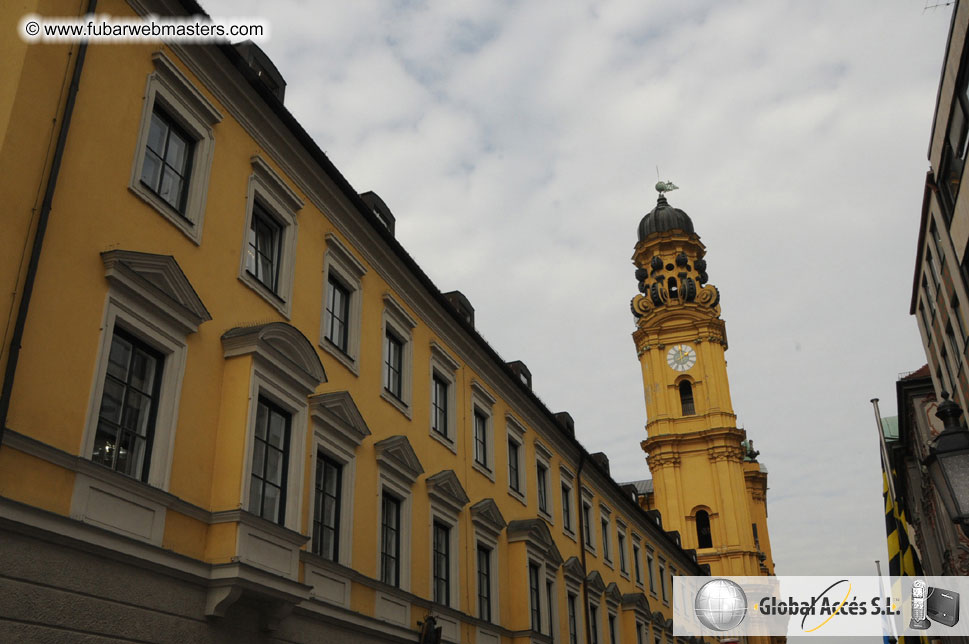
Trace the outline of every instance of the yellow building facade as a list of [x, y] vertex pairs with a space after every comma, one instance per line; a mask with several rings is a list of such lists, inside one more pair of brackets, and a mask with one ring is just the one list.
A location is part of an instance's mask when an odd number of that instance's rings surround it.
[[[0, 93], [0, 165], [4, 175], [0, 274], [4, 298], [0, 464], [0, 641], [99, 636], [144, 641], [416, 642], [432, 620], [447, 642], [672, 643], [672, 576], [703, 574], [722, 559], [698, 547], [684, 523], [695, 507], [709, 507], [722, 554], [747, 566], [756, 549], [740, 528], [761, 519], [755, 507], [726, 505], [727, 494], [704, 500], [656, 465], [667, 451], [688, 459], [686, 444], [649, 453], [658, 490], [665, 490], [661, 520], [609, 476], [608, 461], [579, 444], [570, 415], [550, 412], [534, 392], [527, 366], [505, 362], [474, 328], [473, 307], [459, 292], [441, 293], [393, 236], [393, 214], [373, 192], [356, 192], [282, 105], [284, 81], [254, 46], [150, 44], [30, 44], [10, 37], [1, 41], [4, 92]], [[119, 17], [200, 13], [192, 0], [101, 0], [95, 11]], [[669, 416], [669, 392], [657, 390], [648, 400], [651, 426], [684, 439], [707, 430]], [[85, 9], [61, 2], [29, 0], [0, 6], [3, 24], [11, 31], [24, 14], [80, 15]], [[718, 482], [763, 491], [757, 468], [730, 460]], [[713, 370], [724, 344], [700, 343], [711, 370], [697, 385], [726, 396], [726, 375]], [[742, 433], [730, 427], [707, 437], [734, 454]], [[691, 318], [714, 336], [723, 325], [704, 311]], [[727, 396], [702, 418], [732, 420]], [[643, 349], [644, 374], [658, 365], [659, 353]]]
[[669, 204], [663, 191], [670, 186], [660, 183], [658, 205], [641, 220], [633, 260], [640, 292], [630, 303], [638, 326], [632, 335], [642, 367], [648, 422], [646, 426], [647, 439], [642, 442], [652, 476], [652, 492], [639, 495], [644, 508], [660, 510], [666, 528], [678, 531], [685, 547], [697, 550], [699, 562], [709, 564], [712, 574], [742, 576], [773, 575], [774, 567], [767, 527], [767, 470], [759, 462], [744, 429], [738, 428], [730, 397], [725, 355], [727, 339], [717, 288], [709, 283], [704, 248], [687, 213]]

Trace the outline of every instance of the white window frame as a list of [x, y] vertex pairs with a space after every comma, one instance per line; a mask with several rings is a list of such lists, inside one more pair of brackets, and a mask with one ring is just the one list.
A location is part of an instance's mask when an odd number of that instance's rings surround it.
[[[536, 504], [537, 514], [548, 522], [549, 524], [554, 525], [554, 500], [555, 496], [551, 488], [551, 461], [552, 453], [546, 446], [537, 440], [534, 441], [535, 455], [536, 493]], [[538, 465], [543, 466], [545, 471], [546, 510], [541, 509], [538, 502], [539, 496], [540, 483], [538, 479]]]
[[[359, 364], [361, 333], [363, 277], [368, 270], [333, 233], [327, 233], [325, 237], [326, 245], [323, 268], [323, 294], [322, 298], [319, 346], [335, 358], [355, 375], [359, 375]], [[326, 321], [326, 309], [328, 298], [329, 280], [331, 273], [348, 290], [349, 296], [347, 328], [347, 349], [345, 353], [327, 338]]]
[[[379, 382], [381, 397], [408, 418], [412, 418], [413, 360], [413, 330], [418, 324], [388, 292], [383, 295], [384, 307], [381, 326], [380, 378]], [[402, 341], [401, 372], [401, 395], [399, 399], [384, 387], [384, 348], [387, 341], [387, 335], [388, 329]]]
[[[474, 530], [474, 578], [473, 611], [469, 611], [480, 619], [485, 620], [479, 613], [478, 596], [478, 584], [477, 547], [479, 543], [491, 550], [489, 559], [490, 569], [489, 581], [490, 585], [491, 617], [489, 624], [497, 625], [501, 624], [501, 610], [499, 576], [499, 537], [506, 524], [496, 503], [491, 499], [485, 499], [471, 507], [471, 519]], [[479, 512], [479, 508], [490, 505], [495, 517], [492, 519], [491, 513]]]
[[[430, 387], [430, 394], [428, 402], [430, 408], [428, 427], [430, 436], [447, 447], [456, 454], [458, 449], [458, 441], [461, 433], [458, 429], [457, 400], [457, 372], [459, 368], [458, 362], [442, 347], [437, 343], [432, 341], [430, 347], [430, 359], [428, 380]], [[447, 384], [447, 412], [446, 416], [447, 430], [446, 437], [433, 428], [435, 412], [433, 402], [435, 375]]]
[[[622, 629], [618, 611], [612, 607], [606, 609], [606, 619], [605, 628], [606, 632], [610, 637], [608, 644], [621, 644], [622, 640]], [[610, 620], [614, 626], [615, 638], [614, 642], [611, 638]]]
[[605, 564], [610, 568], [614, 569], [614, 555], [612, 547], [612, 524], [611, 509], [604, 504], [600, 503], [599, 507], [600, 513], [600, 523], [599, 521], [600, 532], [604, 530], [605, 534], [603, 535], [606, 540], [602, 545], [602, 558]]
[[[245, 221], [242, 238], [242, 249], [240, 257], [239, 279], [287, 319], [291, 316], [293, 293], [293, 285], [298, 229], [297, 213], [303, 206], [303, 202], [276, 172], [259, 155], [250, 158], [252, 169], [248, 184]], [[257, 200], [262, 211], [280, 227], [280, 253], [276, 287], [275, 291], [266, 286], [247, 269], [247, 257], [249, 253], [249, 233], [252, 224], [254, 208]]]
[[[102, 253], [109, 287], [104, 308], [99, 345], [85, 426], [79, 448], [82, 458], [90, 459], [93, 451], [110, 351], [116, 327], [125, 330], [163, 355], [162, 377], [157, 402], [147, 484], [167, 491], [169, 486], [181, 391], [187, 356], [187, 336], [197, 331], [200, 324], [211, 319], [173, 259], [133, 252], [117, 250]], [[181, 282], [183, 303], [144, 279], [141, 271], [168, 274], [168, 283]]]
[[295, 395], [291, 388], [281, 384], [271, 367], [254, 358], [250, 379], [250, 397], [246, 428], [245, 464], [241, 494], [241, 507], [249, 512], [253, 450], [255, 438], [255, 425], [259, 398], [263, 397], [273, 402], [290, 415], [290, 425], [289, 448], [287, 456], [287, 484], [283, 526], [294, 531], [301, 531], [301, 516], [303, 485], [303, 468], [308, 418], [308, 404], [306, 398]]
[[453, 470], [446, 470], [427, 478], [429, 508], [427, 529], [429, 562], [428, 577], [430, 583], [428, 599], [434, 602], [434, 523], [438, 522], [448, 527], [448, 575], [448, 606], [459, 610], [461, 584], [460, 575], [460, 513], [469, 500]]
[[656, 561], [656, 557], [654, 549], [648, 545], [646, 547], [647, 553], [646, 558], [647, 576], [647, 580], [644, 580], [648, 583], [649, 592], [654, 598], [658, 597], [655, 581], [654, 565]]
[[618, 516], [615, 521], [616, 525], [616, 562], [621, 576], [628, 580], [630, 579], [629, 562], [629, 538], [627, 526]]
[[[315, 492], [316, 469], [318, 464], [317, 455], [320, 451], [342, 465], [342, 479], [341, 483], [339, 545], [337, 563], [348, 567], [352, 565], [354, 494], [356, 479], [356, 451], [364, 438], [370, 434], [369, 429], [361, 421], [360, 428], [353, 427], [342, 417], [327, 411], [325, 404], [316, 404], [340, 394], [321, 394], [310, 400], [314, 449], [312, 455], [310, 480]], [[315, 497], [310, 504], [311, 509], [307, 521], [307, 531], [312, 538], [315, 501]]]
[[[557, 611], [559, 590], [555, 571], [548, 566], [545, 566], [545, 584], [542, 589], [543, 593], [543, 600], [546, 604], [545, 622], [550, 628], [549, 632], [544, 633], [551, 638], [553, 642], [558, 642], [559, 622]], [[549, 603], [548, 584], [551, 584], [552, 590], [552, 598], [553, 602]]]
[[[594, 496], [591, 490], [583, 485], [581, 489], [581, 508], [579, 520], [579, 530], [586, 529], [585, 540], [585, 549], [595, 555], [597, 551], [596, 545], [597, 541], [598, 526], [596, 522]], [[586, 511], [587, 507], [589, 520], [587, 526], [585, 521]]]
[[580, 586], [566, 579], [566, 593], [565, 597], [566, 601], [565, 605], [566, 611], [565, 615], [566, 619], [566, 639], [562, 640], [567, 644], [569, 644], [568, 637], [568, 625], [569, 595], [571, 594], [574, 598], [574, 606], [576, 626], [576, 642], [581, 643], [585, 641], [585, 611], [581, 610], [583, 603]]
[[[632, 546], [633, 560], [633, 568], [632, 579], [638, 588], [644, 589], [645, 579], [642, 568], [643, 562], [643, 549], [641, 537], [634, 532], [631, 535], [633, 547]], [[638, 549], [639, 557], [635, 557]]]
[[[527, 476], [524, 468], [525, 456], [525, 438], [526, 428], [510, 414], [506, 414], [506, 432], [507, 436], [506, 447], [506, 467], [508, 474], [508, 494], [527, 507]], [[511, 441], [518, 446], [518, 490], [514, 490], [510, 465], [510, 452], [507, 446]]]
[[[495, 478], [494, 441], [494, 426], [493, 409], [496, 399], [478, 382], [473, 380], [471, 384], [471, 406], [469, 443], [470, 447], [471, 461], [473, 468], [494, 482]], [[474, 457], [475, 441], [475, 410], [480, 412], [486, 417], [486, 433], [485, 448], [488, 465], [483, 465]]]
[[[603, 624], [602, 613], [600, 610], [601, 602], [590, 596], [588, 601], [587, 610], [591, 620], [591, 616], [594, 612], [596, 616], [595, 623], [595, 627], [590, 623], [589, 627], [589, 631], [592, 636], [592, 642], [596, 642], [599, 644], [603, 644], [604, 640], [602, 637], [603, 629]], [[595, 633], [591, 631], [595, 628]]]
[[658, 559], [658, 574], [660, 586], [660, 591], [661, 601], [665, 604], [669, 605], [669, 600], [666, 588], [665, 578], [668, 564], [664, 558], [660, 557]]
[[377, 556], [376, 569], [376, 579], [382, 579], [382, 558], [380, 549], [382, 524], [382, 493], [387, 490], [400, 500], [400, 549], [398, 554], [400, 564], [398, 588], [409, 592], [411, 580], [411, 546], [412, 524], [413, 485], [419, 475], [423, 473], [423, 468], [418, 461], [415, 469], [402, 462], [398, 455], [381, 453], [380, 445], [395, 439], [400, 440], [416, 461], [416, 455], [405, 436], [396, 436], [377, 442], [378, 501], [376, 511]]
[[[562, 488], [567, 487], [569, 491], [567, 501], [569, 505], [568, 511], [572, 521], [572, 526], [566, 525], [565, 516], [566, 511], [563, 506], [562, 513], [563, 520], [562, 525], [563, 533], [575, 542], [577, 539], [576, 522], [581, 523], [581, 517], [576, 517], [575, 490], [575, 477], [573, 472], [564, 465], [560, 465], [559, 469], [560, 475], [560, 483], [558, 493], [561, 498], [562, 494]], [[562, 499], [561, 502], [564, 506], [566, 499]]]
[[[130, 191], [156, 210], [195, 244], [201, 245], [209, 178], [214, 152], [214, 136], [213, 127], [223, 119], [222, 113], [201, 93], [162, 51], [151, 54], [155, 69], [148, 77], [129, 187]], [[192, 164], [188, 181], [184, 213], [179, 213], [153, 191], [140, 182], [152, 119], [156, 104], [160, 104], [164, 110], [193, 140]]]

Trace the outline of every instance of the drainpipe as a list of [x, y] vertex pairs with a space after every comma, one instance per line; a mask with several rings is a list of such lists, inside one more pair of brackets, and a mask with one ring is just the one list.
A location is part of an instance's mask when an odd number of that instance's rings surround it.
[[[47, 225], [49, 221], [53, 198], [72, 117], [88, 44], [85, 39], [79, 46], [62, 118], [33, 243], [8, 355], [0, 398], [0, 447], [2, 443], [11, 399], [13, 383], [18, 361], [28, 311]], [[98, 0], [89, 0], [86, 14], [93, 14]]]
[[[586, 642], [591, 642], [591, 627], [589, 621], [589, 608], [587, 582], [586, 578], [588, 574], [586, 567], [586, 527], [583, 521], [582, 504], [582, 471], [587, 458], [587, 453], [583, 450], [580, 455], [580, 458], [576, 476], [576, 486], [577, 490], [576, 497], [578, 510], [576, 515], [580, 524], [579, 529], [581, 562], [583, 571], [582, 588], [584, 620], [586, 638]], [[587, 529], [592, 530], [591, 525]]]

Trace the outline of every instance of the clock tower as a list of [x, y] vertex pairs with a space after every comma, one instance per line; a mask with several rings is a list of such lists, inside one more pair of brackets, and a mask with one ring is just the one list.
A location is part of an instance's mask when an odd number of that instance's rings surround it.
[[660, 193], [656, 207], [641, 219], [633, 260], [640, 292], [630, 304], [637, 323], [633, 337], [642, 369], [647, 416], [646, 439], [641, 443], [652, 475], [652, 493], [641, 497], [643, 506], [660, 511], [665, 529], [678, 531], [684, 548], [696, 548], [699, 562], [709, 564], [713, 575], [751, 575], [773, 574], [766, 516], [767, 473], [742, 428], [738, 428], [730, 397], [725, 355], [727, 339], [717, 288], [709, 283], [704, 248], [687, 213], [669, 204], [664, 193], [676, 187], [662, 182], [656, 185]]

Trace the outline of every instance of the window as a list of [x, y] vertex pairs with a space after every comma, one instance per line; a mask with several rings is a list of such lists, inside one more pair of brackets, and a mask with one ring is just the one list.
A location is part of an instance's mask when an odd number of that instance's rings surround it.
[[698, 548], [713, 548], [709, 513], [704, 510], [698, 510], [695, 516]]
[[759, 551], [760, 545], [758, 533], [758, 528], [756, 523], [752, 523], [752, 532], [754, 540], [755, 546]]
[[[251, 512], [294, 531], [301, 530], [303, 466], [307, 460], [308, 398], [326, 377], [318, 356], [310, 341], [291, 325], [280, 321], [261, 325], [232, 328], [221, 336], [226, 361], [249, 355], [251, 375], [248, 387], [234, 391], [236, 395], [248, 395], [249, 403], [245, 436], [245, 458], [246, 468], [241, 504]], [[222, 387], [236, 387], [232, 381], [225, 381]]]
[[666, 565], [664, 560], [660, 558], [658, 569], [659, 584], [661, 589], [661, 594], [663, 602], [667, 602], [667, 593], [665, 575]]
[[610, 522], [608, 516], [602, 516], [601, 521], [602, 551], [604, 560], [611, 565], [612, 559], [612, 555], [610, 547]]
[[456, 447], [457, 433], [455, 429], [455, 419], [456, 407], [455, 388], [456, 375], [459, 365], [444, 349], [435, 342], [431, 342], [430, 381], [430, 435], [454, 452], [458, 449]]
[[589, 611], [589, 622], [591, 638], [590, 644], [599, 644], [598, 619], [598, 606], [594, 604], [590, 604]]
[[112, 338], [91, 459], [114, 470], [146, 482], [164, 363], [163, 356], [146, 344], [116, 327]]
[[382, 495], [381, 530], [382, 534], [381, 543], [381, 581], [392, 586], [399, 587], [400, 583], [400, 544], [401, 508], [401, 500], [385, 490]]
[[441, 604], [450, 605], [450, 528], [436, 520], [433, 525], [433, 567], [434, 601]]
[[679, 389], [681, 405], [682, 415], [686, 416], [695, 414], [694, 397], [691, 382], [684, 380], [679, 383]]
[[150, 75], [139, 127], [138, 140], [129, 187], [132, 192], [156, 210], [196, 244], [201, 242], [208, 179], [214, 151], [213, 126], [222, 120], [223, 116], [191, 83], [163, 53], [157, 51], [153, 56], [155, 71]]
[[529, 577], [529, 589], [531, 613], [531, 630], [537, 632], [541, 632], [541, 599], [539, 587], [540, 575], [540, 566], [533, 563], [529, 563], [528, 571]]
[[491, 559], [492, 549], [484, 545], [479, 543], [477, 547], [477, 567], [478, 597], [478, 617], [488, 622], [492, 622], [491, 583]]
[[361, 321], [362, 279], [367, 270], [342, 243], [333, 233], [327, 233], [325, 237], [326, 241], [326, 251], [324, 257], [324, 285], [321, 333], [319, 345], [355, 374], [359, 372], [360, 329]]
[[536, 468], [537, 478], [538, 504], [539, 511], [546, 514], [550, 514], [548, 498], [548, 469], [544, 464], [538, 463]]
[[290, 423], [291, 417], [286, 411], [264, 397], [259, 397], [257, 408], [248, 511], [276, 523], [283, 524], [285, 518], [286, 496], [286, 477], [288, 466]]
[[[187, 351], [187, 335], [196, 331], [201, 323], [211, 318], [173, 257], [112, 249], [101, 254], [109, 287], [81, 452], [92, 460], [158, 488], [167, 490], [182, 377]], [[154, 285], [162, 283], [174, 287], [171, 294]]]
[[617, 535], [617, 543], [620, 572], [624, 574], [628, 575], [628, 570], [626, 554], [626, 537], [624, 529], [620, 528]]
[[562, 505], [562, 517], [564, 530], [568, 532], [573, 532], [574, 530], [571, 511], [572, 503], [571, 495], [572, 489], [569, 485], [563, 482], [561, 487]]
[[506, 415], [508, 460], [508, 477], [509, 493], [521, 502], [527, 505], [526, 492], [526, 478], [521, 466], [524, 452], [524, 438], [525, 428], [510, 415]]
[[591, 522], [592, 508], [591, 504], [583, 499], [582, 508], [582, 528], [584, 540], [587, 548], [594, 552], [594, 544], [592, 540]]
[[431, 403], [432, 425], [432, 430], [445, 437], [449, 436], [448, 415], [448, 394], [450, 383], [446, 381], [439, 375], [435, 373], [432, 377], [432, 398]]
[[610, 639], [610, 644], [617, 644], [616, 623], [616, 617], [613, 613], [609, 613], [608, 618], [608, 624]]
[[481, 465], [486, 468], [489, 468], [487, 444], [488, 444], [488, 418], [486, 414], [475, 407], [474, 414], [474, 458], [476, 463]]
[[403, 357], [404, 341], [393, 331], [388, 329], [385, 334], [384, 349], [384, 389], [398, 400], [402, 399], [403, 387], [402, 375], [403, 369]]
[[382, 397], [409, 418], [411, 417], [412, 367], [412, 358], [413, 344], [411, 336], [412, 330], [416, 327], [416, 323], [390, 295], [386, 293], [384, 297], [383, 336]]
[[[966, 336], [966, 329], [957, 295], [953, 295], [950, 303], [952, 311], [952, 316], [956, 323], [956, 331], [958, 332], [958, 336], [963, 345], [965, 344]], [[920, 306], [920, 312], [921, 310], [921, 304]]]
[[178, 213], [184, 216], [186, 200], [195, 145], [194, 140], [157, 104], [152, 113], [140, 180], [142, 184], [162, 199]]
[[656, 595], [654, 576], [654, 559], [652, 550], [650, 549], [647, 554], [647, 568], [649, 580], [649, 589], [652, 594]]
[[288, 318], [291, 310], [291, 298], [295, 259], [297, 228], [297, 213], [303, 206], [302, 200], [289, 188], [284, 180], [261, 157], [255, 156], [250, 159], [252, 170], [249, 181], [243, 250], [239, 276], [242, 281], [278, 312]]
[[340, 520], [343, 465], [320, 452], [317, 456], [312, 551], [331, 561], [338, 561], [340, 529]]
[[248, 248], [246, 256], [246, 270], [273, 293], [277, 293], [278, 274], [281, 257], [281, 232], [282, 226], [271, 217], [262, 206], [257, 203], [253, 206], [250, 228], [248, 234]]
[[550, 635], [554, 633], [554, 609], [555, 605], [554, 596], [554, 584], [550, 579], [546, 579], [546, 591], [547, 621], [547, 629], [545, 632]]
[[569, 592], [567, 596], [568, 625], [569, 631], [569, 644], [578, 644], [578, 630], [576, 618], [576, 606], [577, 598], [574, 593]]
[[641, 550], [638, 542], [634, 541], [633, 544], [633, 561], [635, 580], [637, 584], [641, 586], [643, 582], [641, 568]]
[[521, 494], [520, 452], [522, 446], [511, 438], [509, 438], [508, 445], [509, 477], [509, 484], [512, 490]]
[[636, 630], [637, 644], [646, 644], [645, 633], [645, 627], [642, 622], [636, 621]]
[[479, 383], [473, 380], [472, 385], [471, 406], [472, 410], [471, 419], [471, 429], [473, 458], [472, 466], [494, 482], [494, 474], [492, 465], [493, 457], [492, 422], [491, 410], [495, 400]]
[[344, 354], [348, 353], [349, 347], [350, 299], [351, 291], [336, 275], [332, 274], [327, 277], [327, 294], [324, 320], [325, 326], [325, 338]]
[[940, 277], [939, 268], [930, 250], [926, 247], [926, 263], [930, 268], [930, 274], [933, 281], [934, 293], [938, 294], [940, 291]]

